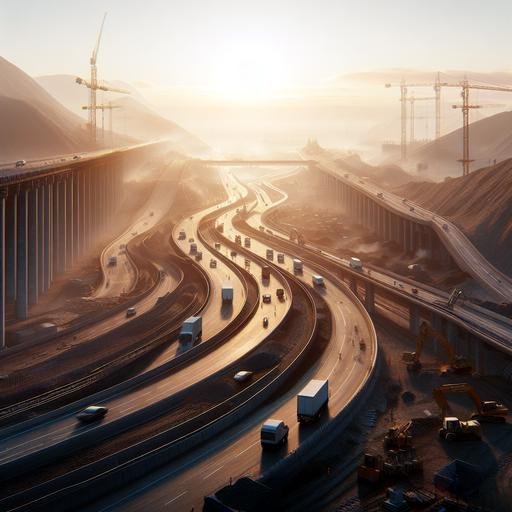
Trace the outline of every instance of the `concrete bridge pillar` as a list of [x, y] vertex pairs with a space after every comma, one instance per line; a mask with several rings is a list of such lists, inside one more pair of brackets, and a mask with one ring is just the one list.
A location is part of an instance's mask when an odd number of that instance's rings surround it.
[[17, 208], [17, 257], [16, 310], [16, 315], [18, 319], [23, 320], [27, 319], [28, 315], [28, 190], [24, 188], [18, 193]]
[[357, 297], [357, 279], [353, 276], [351, 276], [350, 279], [350, 289]]
[[410, 302], [409, 307], [409, 329], [412, 335], [416, 337], [419, 333], [419, 323], [420, 319], [419, 310], [419, 306]]
[[80, 216], [81, 212], [80, 207], [81, 206], [80, 199], [81, 186], [80, 175], [79, 173], [74, 173], [72, 177], [73, 189], [73, 195], [72, 199], [73, 209], [73, 233], [72, 254], [73, 262], [79, 259], [82, 250], [81, 246], [82, 239], [80, 229], [81, 226], [80, 221]]
[[369, 314], [373, 314], [375, 310], [374, 290], [374, 286], [371, 282], [367, 281], [366, 283], [365, 281], [365, 307]]
[[57, 273], [62, 274], [66, 271], [67, 265], [67, 209], [67, 184], [65, 178], [57, 182], [58, 194], [57, 223], [57, 229], [59, 233], [58, 240], [58, 262]]
[[54, 259], [53, 248], [53, 197], [54, 187], [53, 182], [48, 182], [43, 186], [44, 205], [43, 203], [44, 215], [44, 271], [43, 275], [44, 287], [44, 291], [46, 291], [50, 288], [53, 276], [53, 263]]
[[17, 209], [18, 193], [14, 188], [10, 189], [6, 201], [5, 224], [6, 252], [6, 300], [12, 302], [16, 301], [17, 277]]
[[6, 293], [6, 276], [5, 272], [6, 266], [6, 205], [7, 189], [0, 189], [0, 350], [4, 348], [6, 343], [5, 340], [5, 315]]
[[38, 218], [37, 231], [37, 255], [38, 259], [37, 264], [37, 289], [38, 295], [44, 292], [45, 254], [45, 245], [44, 247], [45, 240], [44, 236], [45, 222], [46, 222], [44, 209], [45, 193], [45, 183], [39, 183], [37, 189], [37, 214]]
[[28, 289], [28, 304], [32, 305], [36, 304], [38, 300], [39, 282], [38, 274], [39, 266], [38, 258], [39, 248], [39, 243], [38, 239], [39, 231], [39, 191], [37, 186], [33, 186], [27, 193], [28, 197], [28, 281], [27, 285]]
[[66, 241], [65, 248], [66, 246], [66, 256], [65, 271], [72, 267], [74, 260], [73, 254], [74, 250], [74, 210], [73, 199], [74, 195], [73, 188], [74, 184], [72, 175], [66, 176], [65, 185], [66, 217], [65, 237]]

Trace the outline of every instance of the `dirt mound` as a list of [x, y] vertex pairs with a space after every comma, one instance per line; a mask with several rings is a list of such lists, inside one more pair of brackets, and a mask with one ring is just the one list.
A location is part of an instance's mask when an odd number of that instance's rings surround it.
[[375, 183], [384, 188], [389, 189], [411, 181], [414, 177], [401, 168], [392, 164], [377, 166], [372, 166], [361, 160], [360, 156], [355, 153], [336, 159], [336, 163], [344, 170], [349, 171], [363, 178], [368, 178]]
[[[152, 140], [164, 138], [168, 138], [175, 143], [175, 149], [188, 153], [202, 155], [208, 152], [208, 146], [202, 141], [175, 123], [161, 116], [153, 110], [136, 88], [122, 82], [116, 83], [111, 85], [130, 91], [130, 95], [115, 93], [106, 93], [104, 99], [99, 98], [99, 103], [112, 101], [112, 104], [120, 107], [112, 111], [112, 127], [115, 134], [125, 133], [139, 140]], [[75, 77], [71, 75], [50, 75], [37, 78], [38, 82], [52, 95], [62, 101], [69, 110], [83, 116], [82, 106], [88, 103], [88, 89], [75, 83]], [[105, 124], [111, 113], [106, 111], [105, 116]]]
[[399, 194], [447, 218], [459, 226], [484, 255], [488, 259], [505, 272], [512, 274], [512, 262], [510, 258], [510, 249], [512, 242], [512, 158], [490, 167], [486, 167], [472, 173], [468, 177], [448, 179], [441, 183], [412, 183], [399, 187], [395, 191]]
[[[476, 161], [471, 168], [477, 168], [488, 163], [490, 159], [502, 160], [512, 157], [512, 112], [502, 112], [474, 122], [470, 126], [471, 143], [470, 148], [470, 158]], [[462, 156], [462, 127], [442, 137], [438, 140], [422, 146], [408, 156], [408, 160], [415, 165], [421, 164], [425, 166], [425, 173], [432, 177], [441, 178], [448, 176], [459, 176], [461, 172], [461, 164], [457, 160]]]
[[17, 159], [43, 157], [63, 153], [96, 149], [90, 144], [83, 120], [68, 110], [50, 95], [34, 80], [18, 68], [6, 60], [0, 57], [0, 75], [2, 79], [0, 83], [0, 114], [2, 121], [0, 131], [0, 152], [2, 161], [11, 161]]

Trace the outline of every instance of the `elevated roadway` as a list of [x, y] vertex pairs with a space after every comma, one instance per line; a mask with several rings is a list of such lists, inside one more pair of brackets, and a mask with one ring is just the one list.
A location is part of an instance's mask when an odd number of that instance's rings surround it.
[[[210, 442], [125, 490], [102, 501], [89, 510], [103, 511], [112, 510], [193, 510], [200, 510], [204, 496], [244, 475], [257, 477], [283, 457], [294, 450], [322, 425], [344, 408], [359, 388], [364, 385], [373, 365], [376, 348], [373, 327], [344, 285], [326, 278], [326, 287], [322, 294], [328, 305], [333, 317], [333, 332], [327, 348], [318, 361], [287, 391], [215, 440]], [[329, 411], [317, 424], [305, 427], [298, 424], [296, 417], [296, 395], [311, 378], [328, 378], [330, 385]], [[280, 451], [272, 453], [262, 452], [259, 436], [260, 424], [269, 417], [279, 418], [286, 421], [290, 427], [288, 445]], [[234, 210], [224, 220], [224, 234], [232, 239], [239, 233], [232, 225]], [[252, 237], [250, 250], [265, 258], [267, 246]], [[314, 271], [306, 265], [300, 279], [310, 285]], [[293, 254], [286, 253], [285, 263], [279, 266], [289, 272], [293, 272], [292, 263]], [[265, 202], [259, 197], [255, 211], [262, 212], [272, 204], [268, 197]], [[366, 340], [368, 350], [362, 351], [359, 346], [359, 336]], [[235, 180], [232, 186], [239, 186]]]

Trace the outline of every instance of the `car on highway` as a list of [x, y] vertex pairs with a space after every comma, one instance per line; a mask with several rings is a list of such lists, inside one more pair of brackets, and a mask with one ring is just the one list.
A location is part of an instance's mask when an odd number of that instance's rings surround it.
[[197, 244], [195, 243], [191, 243], [190, 246], [190, 254], [194, 255], [195, 254], [197, 253]]
[[195, 260], [197, 261], [201, 261], [202, 259], [202, 251], [197, 251], [195, 255]]
[[277, 255], [277, 259], [278, 263], [284, 263], [285, 259], [285, 257], [283, 253], [278, 253]]
[[209, 263], [210, 268], [217, 268], [217, 260], [213, 258], [211, 259], [210, 260], [210, 265]]
[[263, 294], [262, 299], [263, 303], [271, 303], [271, 294], [266, 293], [268, 294]]
[[288, 437], [289, 429], [288, 425], [284, 421], [275, 419], [268, 419], [262, 424], [260, 432], [260, 439], [262, 447], [277, 447], [286, 444]]
[[284, 289], [280, 288], [279, 288], [277, 289], [276, 290], [276, 295], [279, 300], [284, 300]]
[[274, 253], [272, 249], [267, 249], [266, 252], [266, 258], [273, 261]]
[[188, 240], [189, 243], [194, 243], [195, 241], [196, 240], [192, 237], [191, 236]]
[[264, 316], [266, 317], [263, 317], [263, 326], [264, 328], [268, 327], [269, 320], [268, 322], [268, 317]]
[[183, 231], [180, 231], [178, 236], [178, 240], [184, 240], [186, 239], [186, 235], [185, 231], [181, 230]]
[[18, 169], [18, 167], [22, 167], [26, 165], [26, 161], [24, 160], [19, 160], [17, 161], [16, 161], [15, 165]]
[[216, 250], [220, 250], [221, 248], [221, 244], [218, 242], [215, 243], [215, 248]]
[[233, 250], [231, 250], [230, 254], [232, 258], [236, 257], [237, 255], [237, 251]]
[[442, 227], [443, 227], [443, 230], [448, 231], [449, 229], [449, 228], [448, 224], [444, 223]]
[[108, 411], [108, 407], [100, 406], [93, 405], [89, 406], [75, 416], [80, 422], [84, 423], [88, 423], [99, 420], [104, 418]]
[[416, 288], [412, 288], [412, 290], [411, 290], [413, 294], [418, 294], [418, 289]]
[[129, 307], [126, 311], [126, 317], [131, 317], [136, 315], [136, 308], [134, 307]]
[[238, 382], [244, 382], [248, 380], [252, 377], [253, 373], [254, 372], [243, 370], [238, 372], [234, 375], [234, 380]]
[[108, 266], [116, 266], [117, 264], [117, 257], [115, 256], [110, 256], [108, 262]]
[[412, 213], [413, 211], [414, 213], [415, 209], [414, 207], [410, 207], [409, 209]]
[[377, 195], [378, 198], [383, 199], [384, 197], [382, 192], [378, 192]]

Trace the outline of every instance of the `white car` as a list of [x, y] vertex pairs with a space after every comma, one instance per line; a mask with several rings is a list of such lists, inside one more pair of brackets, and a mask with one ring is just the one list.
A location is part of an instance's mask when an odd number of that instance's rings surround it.
[[248, 380], [252, 377], [253, 373], [254, 372], [243, 370], [238, 372], [234, 375], [234, 380], [238, 382], [244, 382]]
[[131, 317], [136, 315], [136, 311], [135, 307], [129, 307], [126, 311], [126, 317]]
[[263, 294], [262, 299], [263, 303], [271, 303], [271, 294]]

